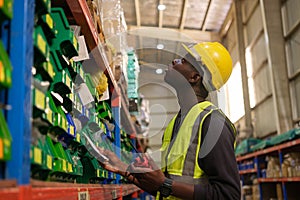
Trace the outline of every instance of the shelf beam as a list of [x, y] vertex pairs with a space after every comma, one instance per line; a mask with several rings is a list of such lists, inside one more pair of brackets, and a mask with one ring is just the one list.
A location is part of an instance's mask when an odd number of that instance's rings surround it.
[[262, 183], [267, 182], [300, 182], [300, 177], [285, 177], [281, 178], [260, 178], [259, 177], [258, 182]]
[[257, 171], [258, 170], [254, 168], [254, 169], [240, 170], [239, 173], [240, 175], [252, 173], [256, 173]]

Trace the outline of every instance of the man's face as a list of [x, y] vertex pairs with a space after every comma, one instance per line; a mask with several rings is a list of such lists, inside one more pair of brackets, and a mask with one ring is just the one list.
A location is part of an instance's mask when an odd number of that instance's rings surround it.
[[165, 82], [169, 84], [175, 88], [180, 88], [180, 86], [184, 86], [188, 83], [189, 84], [188, 80], [189, 80], [190, 77], [192, 72], [195, 72], [195, 70], [191, 64], [184, 58], [180, 58], [182, 59], [174, 59], [170, 65], [168, 66], [168, 70], [166, 70], [165, 76], [164, 78]]

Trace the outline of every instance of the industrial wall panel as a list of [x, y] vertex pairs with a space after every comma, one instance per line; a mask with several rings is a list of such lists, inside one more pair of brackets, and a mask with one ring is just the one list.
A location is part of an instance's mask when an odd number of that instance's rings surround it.
[[253, 74], [256, 74], [259, 69], [260, 68], [261, 68], [263, 63], [267, 60], [267, 55], [266, 44], [265, 39], [263, 35], [261, 35], [258, 39], [256, 43], [251, 50], [251, 58], [250, 58], [252, 61], [252, 70]]
[[233, 66], [235, 66], [238, 61], [239, 63], [238, 51], [238, 47], [236, 44], [230, 52], [230, 56], [231, 54]]
[[276, 129], [275, 113], [274, 108], [273, 97], [271, 97], [269, 98], [261, 104], [255, 108], [253, 117], [254, 129], [256, 136], [260, 138], [263, 137], [264, 137], [272, 133], [275, 133]]
[[295, 80], [291, 82], [291, 93], [292, 105], [293, 119], [299, 121], [300, 119], [300, 103], [299, 105], [300, 99], [300, 75], [298, 75], [298, 76]]
[[249, 18], [250, 16], [251, 18], [251, 15], [256, 6], [257, 6], [258, 0], [245, 0], [243, 1], [242, 2], [242, 8], [243, 18], [243, 22], [246, 22]]
[[253, 14], [249, 19], [249, 20], [246, 25], [245, 30], [245, 35], [246, 33], [245, 39], [246, 37], [245, 45], [247, 46], [252, 42], [253, 42], [261, 30], [263, 30], [262, 16], [261, 11], [260, 5], [256, 7]]
[[270, 72], [267, 62], [265, 65], [264, 64], [254, 78], [254, 87], [255, 101], [255, 105], [259, 103], [272, 93], [271, 84]]
[[237, 36], [237, 32], [236, 28], [235, 23], [232, 23], [229, 29], [228, 30], [225, 41], [225, 44], [228, 50], [231, 51], [232, 51], [234, 47], [235, 47], [237, 42], [236, 43]]
[[300, 70], [300, 47], [299, 43], [300, 39], [300, 28], [298, 28], [298, 29], [291, 37], [291, 38], [286, 41], [287, 58], [287, 62], [288, 68], [289, 76], [292, 76]]
[[283, 6], [282, 8], [284, 16], [283, 15], [284, 23], [284, 27], [287, 32], [289, 32], [292, 27], [296, 25], [295, 24], [299, 22], [300, 16], [300, 11], [299, 13], [300, 7], [300, 1], [298, 0], [287, 0]]

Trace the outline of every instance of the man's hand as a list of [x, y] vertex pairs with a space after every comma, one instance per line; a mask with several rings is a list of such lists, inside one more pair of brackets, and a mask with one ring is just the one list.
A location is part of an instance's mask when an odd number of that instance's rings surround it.
[[108, 157], [109, 161], [105, 162], [99, 162], [100, 165], [105, 169], [111, 172], [119, 174], [123, 176], [124, 176], [127, 168], [128, 168], [128, 164], [125, 163], [120, 160], [115, 153], [109, 150], [108, 150], [101, 148], [98, 147], [98, 148], [100, 152], [101, 153], [107, 157]]
[[163, 183], [165, 179], [165, 177], [163, 173], [157, 166], [151, 157], [146, 155], [145, 157], [144, 155], [144, 159], [147, 159], [148, 163], [148, 167], [145, 167], [136, 162], [129, 165], [128, 170], [130, 173], [134, 178], [133, 182], [142, 189], [148, 192], [153, 195], [155, 195], [159, 188]]

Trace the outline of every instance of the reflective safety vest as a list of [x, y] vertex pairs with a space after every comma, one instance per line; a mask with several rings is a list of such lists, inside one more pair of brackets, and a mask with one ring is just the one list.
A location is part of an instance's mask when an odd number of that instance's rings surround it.
[[[199, 166], [198, 162], [198, 158], [200, 150], [201, 138], [202, 126], [207, 116], [208, 116], [215, 110], [219, 111], [225, 116], [219, 109], [210, 102], [205, 101], [200, 103], [199, 103], [192, 107], [183, 120], [181, 124], [174, 142], [170, 149], [169, 148], [175, 122], [177, 115], [172, 119], [168, 125], [164, 133], [162, 145], [161, 149], [161, 161], [162, 171], [167, 173], [169, 178], [173, 180], [185, 183], [204, 184], [208, 182], [205, 174]], [[180, 199], [173, 196], [169, 196], [168, 198], [162, 198], [165, 199]], [[159, 200], [159, 193], [158, 191], [156, 199]]]

